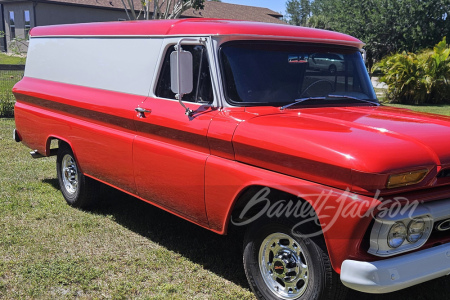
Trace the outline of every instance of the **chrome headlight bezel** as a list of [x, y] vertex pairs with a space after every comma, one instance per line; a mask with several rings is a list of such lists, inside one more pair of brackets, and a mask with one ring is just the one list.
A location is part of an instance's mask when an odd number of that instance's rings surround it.
[[[398, 214], [394, 216], [387, 215], [379, 216], [375, 218], [370, 237], [370, 247], [368, 251], [371, 254], [382, 257], [386, 257], [417, 249], [423, 246], [431, 235], [434, 223], [431, 214], [425, 209], [419, 207], [413, 211], [406, 214]], [[393, 247], [392, 243], [389, 242], [390, 233], [397, 226], [405, 229], [405, 236], [401, 243], [397, 247]], [[423, 221], [424, 227], [420, 238], [416, 239], [412, 239], [409, 231], [410, 225], [419, 220]]]

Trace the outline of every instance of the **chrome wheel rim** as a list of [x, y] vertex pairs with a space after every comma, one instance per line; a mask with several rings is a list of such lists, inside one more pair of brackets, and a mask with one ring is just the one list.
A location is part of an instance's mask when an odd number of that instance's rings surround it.
[[62, 176], [63, 184], [65, 189], [69, 194], [73, 194], [77, 191], [78, 183], [78, 172], [75, 160], [74, 159], [71, 155], [67, 154], [63, 157], [61, 166], [62, 170]]
[[307, 288], [309, 276], [308, 265], [306, 258], [306, 254], [298, 242], [288, 235], [281, 233], [273, 233], [265, 238], [261, 245], [259, 253], [259, 266], [262, 277], [268, 288], [278, 297], [284, 299], [293, 299], [303, 295]]

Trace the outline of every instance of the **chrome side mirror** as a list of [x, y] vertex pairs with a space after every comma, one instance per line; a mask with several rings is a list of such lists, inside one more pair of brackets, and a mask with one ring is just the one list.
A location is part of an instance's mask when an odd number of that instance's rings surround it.
[[361, 54], [364, 62], [365, 64], [367, 61], [367, 54], [365, 49], [360, 49]]
[[172, 52], [170, 56], [171, 80], [171, 90], [176, 94], [182, 95], [187, 94], [192, 92], [193, 88], [193, 60], [191, 52], [185, 51], [180, 49]]
[[183, 95], [191, 93], [193, 89], [193, 60], [192, 53], [187, 51], [182, 50], [180, 43], [181, 39], [176, 47], [176, 51], [173, 51], [170, 56], [170, 63], [171, 85], [171, 90], [176, 94], [176, 98], [183, 107], [187, 116], [191, 116], [193, 113], [193, 111], [185, 106], [185, 105], [182, 101]]

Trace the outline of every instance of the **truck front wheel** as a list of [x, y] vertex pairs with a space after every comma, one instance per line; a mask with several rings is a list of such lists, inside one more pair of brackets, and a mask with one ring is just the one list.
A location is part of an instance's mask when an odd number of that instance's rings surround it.
[[244, 266], [247, 278], [251, 287], [258, 299], [339, 299], [345, 297], [345, 289], [332, 269], [327, 253], [312, 239], [299, 237], [291, 232], [288, 226], [276, 223], [267, 223], [269, 224], [251, 226], [248, 230], [244, 239]]
[[61, 144], [58, 150], [56, 163], [58, 179], [61, 191], [67, 203], [73, 207], [82, 208], [86, 208], [95, 204], [97, 197], [98, 187], [95, 187], [98, 183], [91, 179], [84, 176], [80, 170], [79, 166], [71, 149], [67, 144]]

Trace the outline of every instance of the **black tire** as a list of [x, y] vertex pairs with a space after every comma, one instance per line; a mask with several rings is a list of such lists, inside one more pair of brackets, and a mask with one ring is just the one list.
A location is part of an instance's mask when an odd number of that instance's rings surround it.
[[291, 229], [286, 225], [275, 223], [268, 223], [261, 225], [261, 223], [249, 227], [244, 239], [244, 250], [243, 259], [246, 276], [251, 287], [257, 298], [270, 300], [281, 299], [316, 300], [321, 299], [343, 299], [347, 291], [332, 268], [327, 252], [319, 244], [321, 239], [300, 238], [292, 234]]
[[333, 75], [337, 72], [337, 67], [334, 65], [330, 65], [329, 68], [329, 73]]
[[62, 143], [58, 150], [56, 164], [58, 179], [61, 191], [67, 203], [73, 207], [82, 208], [86, 208], [94, 206], [97, 203], [99, 187], [99, 183], [92, 179], [85, 177], [80, 168], [70, 147], [66, 144]]

